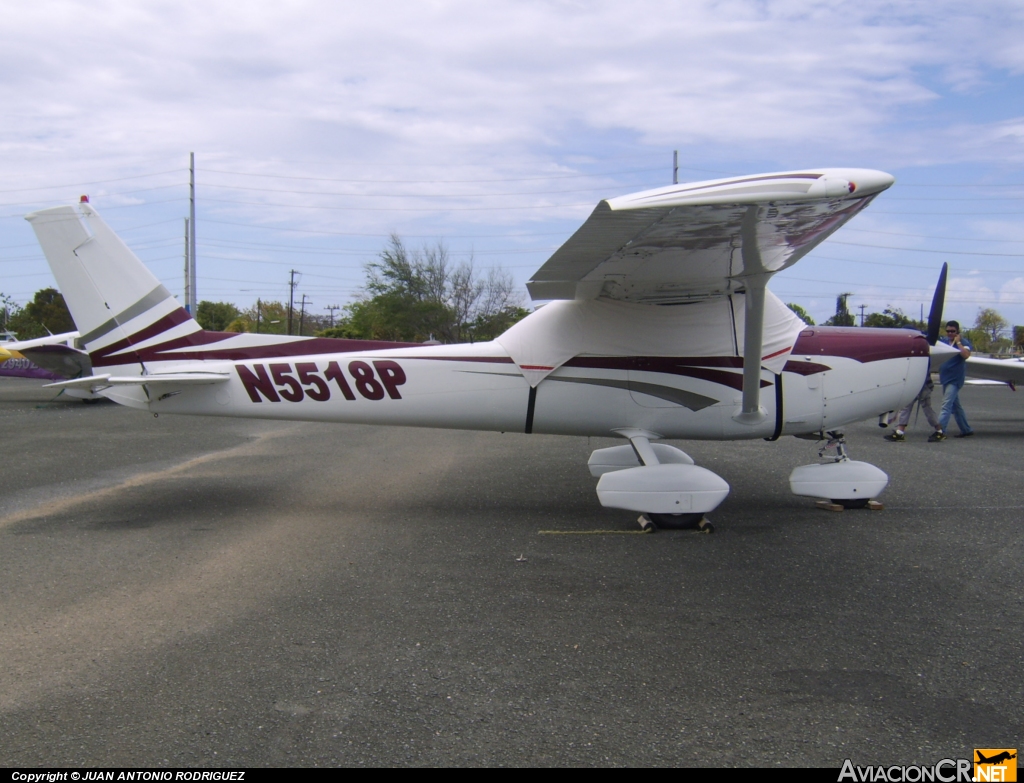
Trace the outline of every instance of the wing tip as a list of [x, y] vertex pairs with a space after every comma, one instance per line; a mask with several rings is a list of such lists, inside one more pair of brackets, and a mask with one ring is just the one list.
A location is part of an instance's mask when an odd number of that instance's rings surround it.
[[808, 201], [837, 198], [861, 198], [882, 192], [896, 182], [894, 177], [886, 172], [870, 169], [842, 168], [811, 168], [793, 171], [759, 174], [671, 185], [608, 199], [602, 202], [614, 211], [635, 209], [726, 204], [751, 204], [778, 201]]

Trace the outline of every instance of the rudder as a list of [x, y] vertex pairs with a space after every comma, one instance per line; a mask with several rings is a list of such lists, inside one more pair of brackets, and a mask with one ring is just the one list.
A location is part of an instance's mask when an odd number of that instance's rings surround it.
[[178, 336], [200, 330], [198, 325], [177, 302], [173, 296], [106, 224], [88, 203], [76, 206], [63, 206], [39, 211], [26, 216], [33, 228], [81, 336], [81, 343], [90, 353], [123, 342], [131, 345], [173, 329]]

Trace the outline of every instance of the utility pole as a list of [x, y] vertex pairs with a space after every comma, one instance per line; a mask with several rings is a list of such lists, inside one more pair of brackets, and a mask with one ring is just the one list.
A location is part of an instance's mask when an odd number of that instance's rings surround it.
[[673, 184], [678, 184], [678, 150], [675, 150], [673, 156]]
[[194, 318], [197, 311], [196, 259], [195, 212], [195, 175], [194, 152], [190, 152], [190, 210], [189, 225], [190, 239], [189, 246], [190, 250], [189, 259], [190, 296], [187, 308]]
[[330, 313], [330, 327], [333, 328], [334, 326], [334, 311], [341, 309], [339, 305], [334, 304], [325, 307]]
[[864, 311], [867, 306], [863, 304], [859, 306], [860, 311], [860, 317], [861, 321], [860, 326], [863, 327], [865, 319]]
[[294, 290], [297, 284], [295, 277], [297, 273], [294, 269], [290, 271], [290, 279], [289, 286], [290, 290], [289, 297], [289, 305], [287, 323], [287, 331], [288, 335], [292, 335], [293, 314], [294, 294]]
[[184, 237], [184, 306], [186, 310], [190, 312], [191, 302], [190, 267], [190, 238], [189, 229], [190, 223], [189, 218], [185, 218], [184, 221], [185, 232]]
[[836, 302], [836, 314], [832, 324], [836, 325], [840, 325], [844, 326], [848, 325], [852, 326], [852, 323], [848, 324], [845, 322], [855, 320], [849, 312], [847, 304], [847, 298], [855, 294], [848, 292], [838, 295]]
[[306, 301], [306, 296], [305, 292], [302, 296], [301, 305], [299, 327], [299, 335], [302, 336], [303, 334], [304, 314]]
[[261, 301], [258, 297], [256, 307], [257, 312], [256, 327], [256, 333], [258, 334], [260, 333], [261, 311]]

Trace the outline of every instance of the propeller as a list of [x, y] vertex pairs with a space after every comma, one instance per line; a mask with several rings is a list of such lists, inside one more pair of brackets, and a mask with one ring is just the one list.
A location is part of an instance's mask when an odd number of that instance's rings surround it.
[[948, 269], [948, 263], [944, 263], [938, 280], [929, 314], [927, 328], [927, 340], [930, 346], [930, 367], [932, 371], [937, 371], [943, 363], [958, 351], [947, 344], [938, 341], [942, 326], [942, 317]]
[[942, 325], [942, 315], [946, 286], [948, 267], [948, 263], [944, 263], [942, 267], [937, 285], [934, 294], [928, 318], [927, 329], [927, 340], [929, 345], [933, 346], [937, 343]]

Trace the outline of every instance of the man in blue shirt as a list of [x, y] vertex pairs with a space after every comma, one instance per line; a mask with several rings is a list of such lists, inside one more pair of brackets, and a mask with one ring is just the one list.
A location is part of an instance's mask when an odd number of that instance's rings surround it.
[[960, 333], [960, 324], [956, 321], [949, 321], [946, 325], [946, 337], [943, 341], [959, 350], [959, 355], [953, 356], [941, 366], [939, 378], [943, 388], [943, 401], [939, 419], [939, 429], [929, 437], [929, 442], [936, 442], [946, 439], [945, 433], [951, 416], [955, 418], [960, 434], [955, 437], [961, 438], [973, 435], [973, 429], [969, 426], [959, 399], [959, 393], [965, 382], [966, 376], [966, 362], [973, 348], [969, 341], [963, 338]]

